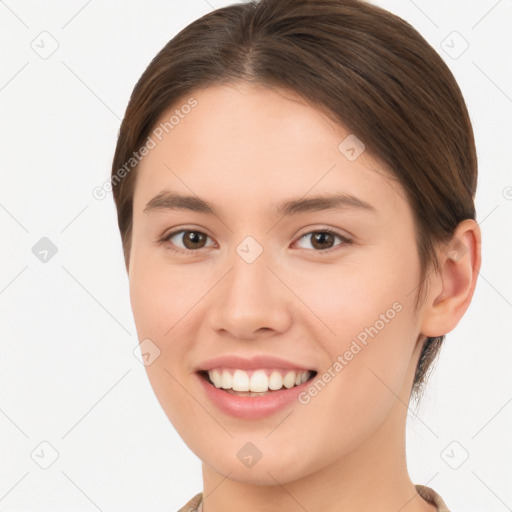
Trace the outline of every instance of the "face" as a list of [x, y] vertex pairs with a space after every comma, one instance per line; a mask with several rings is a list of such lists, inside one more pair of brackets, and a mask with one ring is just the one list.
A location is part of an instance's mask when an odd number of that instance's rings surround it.
[[[412, 213], [403, 191], [382, 163], [372, 157], [352, 134], [290, 91], [242, 85], [223, 85], [194, 92], [160, 118], [165, 123], [178, 108], [172, 129], [153, 131], [151, 148], [138, 167], [133, 206], [133, 228], [129, 269], [130, 295], [138, 337], [151, 349], [146, 368], [152, 386], [163, 409], [190, 449], [216, 472], [238, 481], [274, 485], [273, 475], [280, 475], [280, 483], [293, 481], [341, 461], [344, 457], [398, 430], [398, 418], [404, 419], [417, 356], [418, 317], [413, 307], [420, 276]], [[238, 395], [226, 390], [233, 382], [243, 390], [248, 381], [252, 389], [283, 388], [251, 395]], [[207, 382], [204, 371], [210, 369], [219, 386]], [[314, 378], [303, 382], [294, 369]], [[192, 96], [194, 108], [182, 108]]]

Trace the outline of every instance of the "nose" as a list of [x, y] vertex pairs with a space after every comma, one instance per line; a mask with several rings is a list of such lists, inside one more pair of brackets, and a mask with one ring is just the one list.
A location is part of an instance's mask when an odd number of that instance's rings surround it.
[[271, 262], [264, 251], [255, 261], [250, 262], [237, 254], [231, 261], [232, 266], [222, 280], [218, 283], [208, 312], [210, 327], [217, 332], [228, 333], [238, 339], [252, 340], [261, 337], [267, 337], [284, 332], [289, 328], [292, 318], [291, 309], [293, 305], [292, 294], [283, 283], [285, 276], [278, 276], [282, 272], [276, 264]]

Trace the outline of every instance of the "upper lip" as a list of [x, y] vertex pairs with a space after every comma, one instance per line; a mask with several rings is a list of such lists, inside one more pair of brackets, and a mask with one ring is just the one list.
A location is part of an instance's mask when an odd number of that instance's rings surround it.
[[215, 368], [226, 367], [245, 370], [271, 368], [296, 369], [306, 371], [312, 369], [299, 363], [297, 363], [273, 356], [265, 355], [257, 355], [249, 358], [245, 358], [235, 355], [225, 355], [212, 358], [202, 362], [198, 367], [196, 371], [207, 371]]

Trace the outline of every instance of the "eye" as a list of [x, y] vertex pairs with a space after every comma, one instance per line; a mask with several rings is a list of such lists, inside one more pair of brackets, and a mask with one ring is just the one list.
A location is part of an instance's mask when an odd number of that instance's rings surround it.
[[311, 244], [316, 251], [314, 252], [325, 252], [330, 251], [333, 247], [334, 239], [337, 238], [343, 242], [337, 246], [351, 243], [351, 240], [333, 230], [329, 229], [320, 229], [322, 230], [312, 231], [307, 233], [303, 235], [299, 238], [299, 241], [308, 238], [306, 237], [311, 237]]
[[[182, 229], [184, 230], [175, 231], [165, 236], [160, 242], [168, 244], [170, 249], [180, 253], [187, 253], [205, 247], [205, 241], [210, 237], [201, 231]], [[181, 240], [184, 246], [185, 247], [176, 247], [176, 242], [172, 239]]]
[[[208, 246], [204, 245], [209, 236], [198, 230], [184, 229], [172, 232], [157, 242], [166, 244], [169, 249], [179, 253], [186, 254]], [[342, 243], [337, 245], [346, 245], [353, 241], [331, 229], [323, 229], [312, 231], [300, 236], [299, 241], [311, 236], [312, 245], [315, 252], [330, 253], [333, 248], [334, 239], [338, 238]], [[176, 244], [181, 240], [182, 247]]]

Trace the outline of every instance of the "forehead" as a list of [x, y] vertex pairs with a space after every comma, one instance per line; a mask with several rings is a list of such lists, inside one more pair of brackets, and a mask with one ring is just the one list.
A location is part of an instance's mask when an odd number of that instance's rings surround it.
[[239, 201], [246, 209], [252, 202], [273, 201], [286, 197], [339, 190], [373, 198], [376, 209], [381, 209], [398, 192], [404, 197], [401, 188], [385, 165], [365, 151], [364, 142], [292, 91], [282, 89], [257, 87], [246, 84], [218, 85], [194, 91], [176, 101], [174, 105], [163, 113], [150, 134], [154, 146], [138, 166], [134, 205], [139, 210], [155, 195], [165, 189], [210, 196], [215, 201]]

